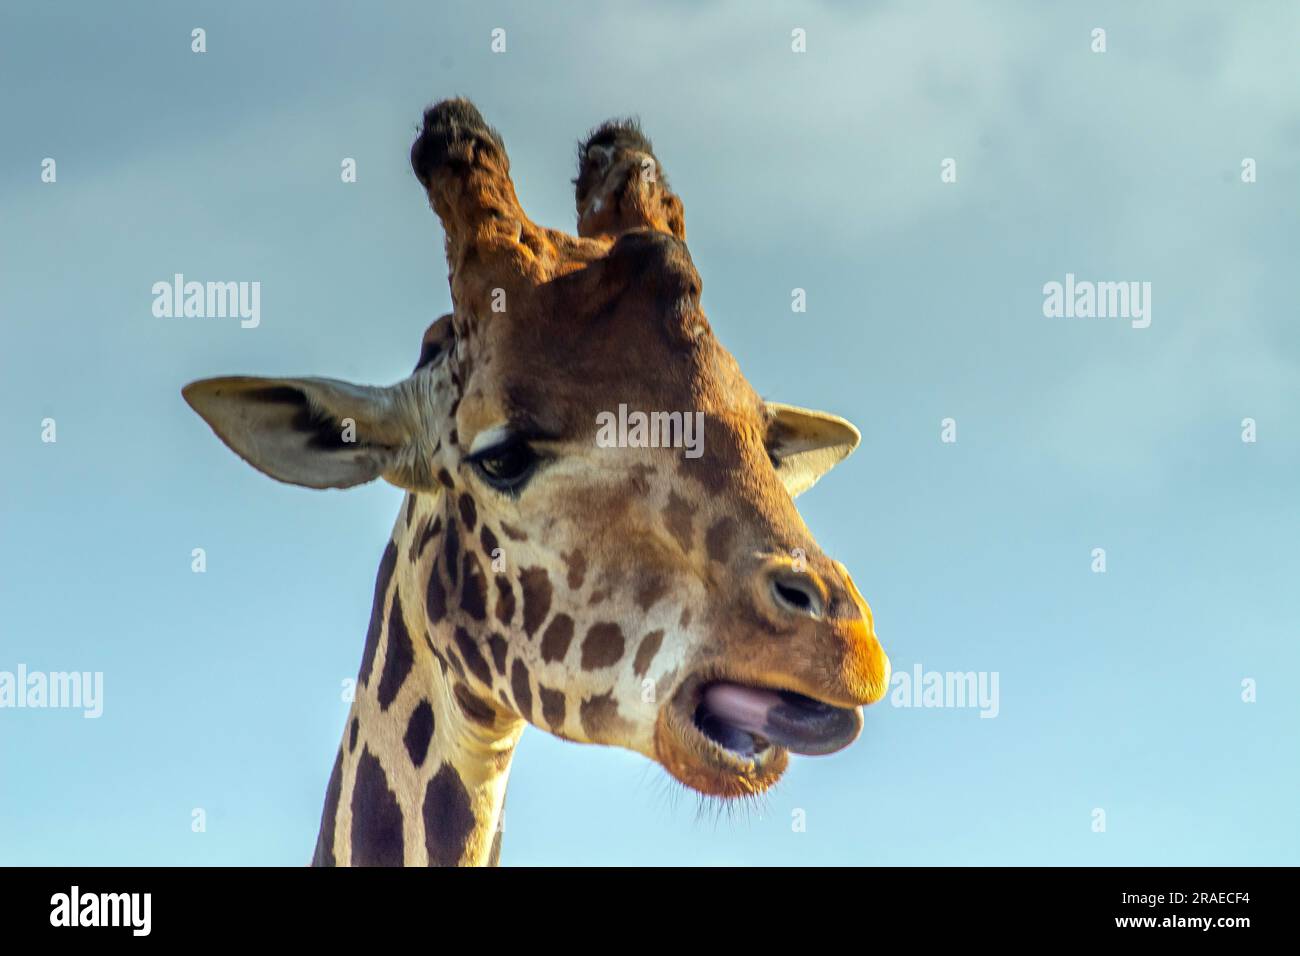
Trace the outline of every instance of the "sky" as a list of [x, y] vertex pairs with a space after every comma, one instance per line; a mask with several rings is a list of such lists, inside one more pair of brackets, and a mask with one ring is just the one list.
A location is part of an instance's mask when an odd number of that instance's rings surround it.
[[[972, 707], [901, 707], [898, 694], [868, 710], [862, 739], [832, 758], [800, 758], [760, 806], [726, 812], [699, 803], [643, 757], [525, 732], [511, 774], [502, 864], [1080, 865], [1300, 864], [1300, 701], [1291, 676], [1300, 668], [1300, 341], [1295, 283], [1300, 242], [1300, 7], [1290, 3], [626, 3], [198, 3], [48, 4], [15, 0], [0, 15], [0, 670], [102, 672], [104, 712], [0, 708], [0, 864], [303, 864], [311, 857], [325, 786], [347, 711], [339, 689], [358, 667], [378, 560], [403, 496], [387, 485], [321, 493], [275, 484], [234, 458], [180, 399], [183, 383], [219, 374], [314, 374], [387, 385], [410, 372], [426, 324], [450, 308], [440, 229], [409, 169], [407, 152], [424, 106], [449, 95], [470, 96], [505, 139], [520, 200], [536, 222], [571, 230], [575, 142], [609, 116], [638, 115], [686, 208], [688, 239], [712, 327], [765, 398], [835, 411], [862, 429], [862, 447], [798, 502], [821, 547], [850, 568], [897, 673], [997, 675], [996, 717]], [[173, 277], [261, 282], [260, 323], [154, 317], [152, 285]], [[1044, 316], [1044, 285], [1077, 281], [1150, 283], [1149, 320]], [[190, 570], [194, 547], [207, 552], [206, 573]], [[206, 30], [206, 53], [191, 51], [192, 29]], [[356, 183], [341, 182], [343, 159], [356, 160]]]

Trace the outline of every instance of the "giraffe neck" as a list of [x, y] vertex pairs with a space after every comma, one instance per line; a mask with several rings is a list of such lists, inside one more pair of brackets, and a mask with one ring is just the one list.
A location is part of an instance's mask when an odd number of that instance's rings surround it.
[[507, 778], [513, 753], [524, 722], [470, 693], [442, 650], [454, 638], [446, 619], [431, 625], [424, 603], [430, 575], [438, 573], [443, 495], [408, 497], [379, 567], [371, 620], [353, 702], [327, 790], [313, 865], [495, 865], [499, 856]]

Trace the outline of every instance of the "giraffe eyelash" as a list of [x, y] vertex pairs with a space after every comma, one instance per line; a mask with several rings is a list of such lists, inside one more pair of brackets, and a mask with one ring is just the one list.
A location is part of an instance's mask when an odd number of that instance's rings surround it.
[[494, 490], [512, 497], [517, 497], [537, 472], [544, 458], [526, 440], [516, 435], [508, 438], [469, 456], [465, 460], [483, 482]]

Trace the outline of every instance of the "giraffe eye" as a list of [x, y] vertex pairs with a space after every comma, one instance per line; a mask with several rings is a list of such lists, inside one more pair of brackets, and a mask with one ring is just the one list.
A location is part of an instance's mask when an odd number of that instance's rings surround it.
[[534, 473], [539, 459], [533, 449], [523, 440], [511, 439], [476, 454], [469, 461], [482, 480], [496, 490], [516, 494]]

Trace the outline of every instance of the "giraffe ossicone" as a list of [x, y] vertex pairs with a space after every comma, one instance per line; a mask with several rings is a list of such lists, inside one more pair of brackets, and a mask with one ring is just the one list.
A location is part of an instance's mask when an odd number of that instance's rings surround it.
[[[848, 745], [862, 728], [861, 707], [885, 696], [890, 671], [866, 604], [843, 566], [822, 554], [791, 500], [856, 447], [859, 432], [838, 416], [761, 400], [712, 333], [699, 303], [701, 282], [686, 247], [684, 211], [646, 137], [633, 122], [608, 122], [579, 147], [576, 236], [534, 225], [518, 204], [502, 139], [465, 99], [430, 107], [411, 152], [413, 169], [445, 231], [453, 311], [428, 327], [414, 373], [386, 389], [319, 378], [218, 377], [186, 385], [184, 397], [232, 450], [272, 478], [312, 488], [344, 488], [381, 478], [408, 492], [380, 563], [355, 696], [327, 789], [314, 862], [323, 865], [465, 865], [497, 862], [509, 762], [526, 723], [570, 740], [619, 746], [645, 754], [690, 788], [724, 799], [762, 792], [785, 772], [789, 753], [824, 754]], [[699, 413], [704, 437], [697, 457], [669, 447], [596, 441], [600, 414], [622, 408], [639, 413]]]

